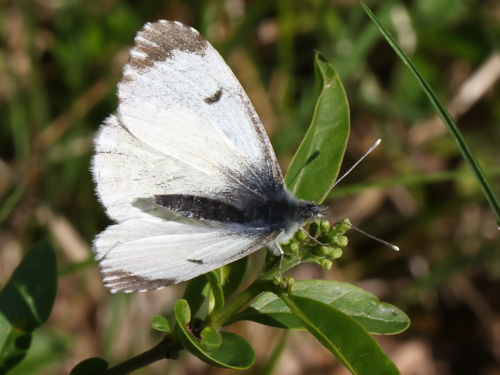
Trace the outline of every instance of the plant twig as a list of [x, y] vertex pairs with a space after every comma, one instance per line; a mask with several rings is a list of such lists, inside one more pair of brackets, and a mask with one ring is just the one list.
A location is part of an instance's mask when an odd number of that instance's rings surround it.
[[166, 336], [159, 344], [143, 353], [136, 356], [118, 365], [108, 369], [105, 373], [105, 375], [124, 375], [163, 359], [175, 358], [178, 352], [184, 348], [180, 340], [173, 337]]

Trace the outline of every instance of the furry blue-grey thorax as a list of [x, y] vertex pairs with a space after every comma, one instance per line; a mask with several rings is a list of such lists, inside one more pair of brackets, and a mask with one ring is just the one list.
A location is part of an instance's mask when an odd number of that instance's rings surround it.
[[179, 213], [187, 217], [194, 218], [201, 220], [208, 220], [221, 222], [243, 224], [255, 228], [264, 228], [274, 232], [286, 230], [294, 225], [302, 224], [308, 220], [316, 217], [321, 211], [321, 207], [313, 202], [308, 201], [298, 200], [285, 190], [275, 192], [265, 200], [260, 200], [248, 201], [245, 207], [239, 208], [229, 203], [209, 198], [199, 196], [179, 194], [165, 195], [156, 195], [154, 201], [158, 204], [168, 209]]

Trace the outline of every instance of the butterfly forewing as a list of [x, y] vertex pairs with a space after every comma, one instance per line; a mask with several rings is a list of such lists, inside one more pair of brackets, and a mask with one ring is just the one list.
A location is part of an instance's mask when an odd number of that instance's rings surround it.
[[[220, 199], [221, 193], [237, 205], [251, 194], [267, 195], [283, 187], [283, 178], [270, 142], [254, 109], [238, 81], [215, 49], [193, 29], [177, 22], [160, 21], [146, 26], [137, 35], [130, 59], [124, 70], [124, 76], [119, 86], [119, 118], [123, 125], [136, 137], [154, 149], [179, 162], [179, 168], [190, 169], [195, 173], [204, 175], [208, 179], [218, 179], [223, 188], [208, 190], [202, 184], [186, 187], [184, 181], [180, 181], [185, 194], [201, 195]], [[171, 185], [168, 189], [176, 189]]]

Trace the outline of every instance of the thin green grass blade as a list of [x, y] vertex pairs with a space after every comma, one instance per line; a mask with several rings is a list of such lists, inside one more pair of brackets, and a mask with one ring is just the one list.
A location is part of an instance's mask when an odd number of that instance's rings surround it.
[[280, 359], [282, 355], [286, 345], [288, 337], [288, 331], [285, 332], [280, 339], [277, 345], [267, 360], [267, 361], [263, 367], [262, 372], [263, 375], [271, 375], [275, 374], [276, 369]]
[[25, 189], [17, 187], [6, 200], [5, 202], [0, 209], [0, 224], [4, 223], [3, 222], [15, 207], [24, 195], [24, 190]]
[[493, 190], [482, 168], [470, 150], [457, 126], [448, 111], [441, 103], [423, 77], [405, 52], [401, 49], [396, 41], [384, 27], [379, 22], [371, 10], [362, 2], [360, 2], [361, 6], [397, 54], [414, 75], [417, 80], [422, 87], [425, 93], [443, 121], [449, 131], [455, 140], [461, 153], [466, 161], [470, 166], [474, 175], [479, 182], [487, 200], [497, 216], [497, 223], [500, 227], [500, 202]]

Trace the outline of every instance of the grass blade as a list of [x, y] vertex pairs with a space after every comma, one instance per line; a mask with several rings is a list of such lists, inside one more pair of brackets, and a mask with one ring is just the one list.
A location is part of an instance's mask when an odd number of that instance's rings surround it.
[[449, 131], [455, 140], [461, 153], [466, 161], [470, 166], [474, 175], [479, 182], [487, 200], [497, 216], [497, 223], [500, 227], [500, 202], [489, 183], [485, 174], [480, 165], [470, 150], [461, 133], [448, 111], [441, 103], [423, 77], [405, 52], [401, 49], [396, 41], [384, 27], [379, 22], [371, 10], [362, 2], [360, 2], [361, 6], [406, 66], [408, 67], [422, 87], [425, 93], [443, 121]]

